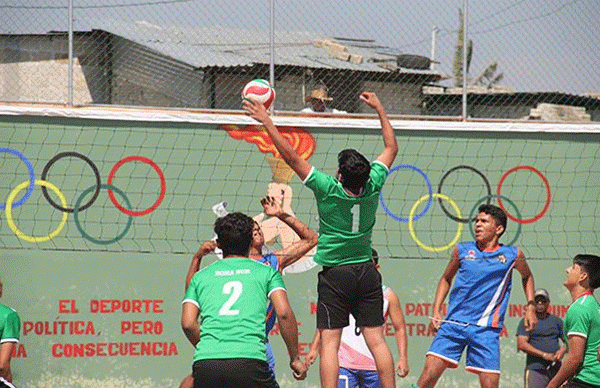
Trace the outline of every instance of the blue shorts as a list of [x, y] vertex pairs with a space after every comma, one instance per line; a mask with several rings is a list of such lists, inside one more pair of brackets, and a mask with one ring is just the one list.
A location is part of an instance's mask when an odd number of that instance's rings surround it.
[[500, 328], [495, 328], [470, 324], [443, 322], [434, 339], [427, 354], [440, 358], [448, 363], [451, 368], [457, 368], [463, 351], [467, 347], [466, 364], [466, 370], [476, 373], [500, 373], [500, 355], [499, 340]]
[[363, 370], [340, 367], [337, 388], [381, 388], [379, 377], [377, 371], [373, 370]]
[[275, 360], [270, 342], [267, 339], [266, 344], [266, 349], [267, 363], [269, 364], [269, 368], [274, 379], [276, 380], [275, 369]]

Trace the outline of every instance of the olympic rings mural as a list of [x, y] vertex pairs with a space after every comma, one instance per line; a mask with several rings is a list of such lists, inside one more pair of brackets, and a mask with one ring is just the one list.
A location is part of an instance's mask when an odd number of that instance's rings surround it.
[[[69, 213], [73, 213], [75, 224], [78, 230], [85, 239], [98, 245], [107, 245], [118, 241], [124, 237], [130, 229], [133, 218], [143, 216], [151, 213], [159, 207], [165, 197], [166, 189], [166, 181], [163, 173], [159, 166], [149, 158], [141, 156], [128, 156], [120, 160], [111, 168], [106, 184], [102, 184], [99, 170], [93, 161], [83, 154], [76, 152], [61, 152], [49, 160], [42, 170], [41, 179], [36, 179], [32, 163], [18, 150], [7, 148], [0, 148], [0, 153], [6, 153], [18, 157], [27, 168], [29, 175], [29, 179], [19, 184], [9, 193], [6, 203], [0, 203], [0, 209], [5, 211], [7, 224], [14, 234], [21, 239], [32, 243], [45, 242], [57, 236], [65, 226]], [[158, 175], [160, 182], [160, 192], [155, 202], [148, 209], [133, 210], [130, 202], [125, 193], [113, 184], [115, 176], [120, 167], [129, 162], [139, 162], [149, 165]], [[22, 205], [30, 198], [35, 186], [40, 186], [44, 197], [53, 208], [62, 212], [62, 216], [56, 228], [46, 235], [40, 236], [28, 235], [18, 228], [13, 215], [13, 209]], [[80, 213], [92, 206], [97, 199], [102, 189], [107, 190], [110, 201], [119, 211], [129, 216], [126, 226], [117, 236], [111, 239], [101, 240], [90, 236], [83, 228], [80, 221]], [[95, 178], [95, 184], [82, 192], [78, 197], [73, 207], [68, 207], [66, 198], [60, 189], [46, 179], [50, 168], [59, 160], [65, 158], [79, 158], [88, 165], [92, 171]], [[48, 190], [52, 191], [58, 197], [60, 204], [56, 203], [49, 195]], [[22, 198], [15, 202], [18, 193], [26, 189]], [[116, 198], [114, 193], [116, 193], [126, 205], [126, 207]], [[89, 196], [86, 202], [84, 201]]]
[[[458, 165], [446, 171], [439, 182], [437, 192], [434, 193], [431, 183], [428, 177], [422, 170], [415, 166], [407, 164], [400, 164], [390, 169], [388, 176], [400, 170], [408, 170], [418, 173], [423, 179], [428, 193], [418, 199], [412, 206], [407, 217], [403, 217], [391, 211], [384, 198], [384, 190], [381, 191], [379, 200], [384, 211], [391, 218], [402, 223], [407, 223], [410, 235], [418, 246], [427, 251], [437, 253], [451, 248], [459, 241], [464, 225], [472, 223], [479, 206], [484, 203], [490, 204], [492, 199], [497, 199], [499, 207], [506, 213], [507, 218], [517, 223], [517, 230], [515, 235], [508, 245], [513, 245], [520, 235], [523, 224], [534, 223], [544, 216], [548, 210], [551, 202], [551, 188], [548, 180], [536, 167], [525, 165], [515, 166], [503, 173], [496, 188], [496, 194], [492, 194], [490, 182], [484, 174], [474, 167], [466, 165]], [[541, 211], [533, 217], [524, 219], [513, 201], [501, 194], [502, 187], [508, 175], [521, 170], [529, 171], [537, 175], [544, 185], [546, 192], [546, 198]], [[449, 175], [458, 170], [469, 170], [481, 178], [488, 194], [477, 200], [465, 219], [458, 205], [451, 197], [442, 193], [443, 184]], [[427, 213], [433, 203], [435, 198], [446, 216], [457, 223], [457, 232], [449, 243], [439, 246], [429, 246], [420, 240], [415, 231], [415, 222]], [[444, 204], [445, 200], [454, 210], [454, 214], [450, 213]], [[415, 214], [419, 206], [426, 201], [425, 207], [420, 213]], [[473, 228], [469, 227], [473, 239], [475, 239]], [[511, 212], [505, 206], [505, 202], [510, 206]]]

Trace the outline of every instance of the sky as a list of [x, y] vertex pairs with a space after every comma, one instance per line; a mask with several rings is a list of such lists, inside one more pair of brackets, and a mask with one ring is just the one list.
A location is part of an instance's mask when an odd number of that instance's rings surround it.
[[[503, 85], [520, 92], [561, 92], [577, 94], [600, 93], [600, 38], [600, 0], [518, 0], [470, 1], [467, 5], [468, 34], [474, 48], [470, 76], [475, 77], [493, 61], [498, 63], [498, 73], [504, 73]], [[432, 55], [432, 27], [438, 27], [435, 49], [438, 70], [450, 75], [457, 41], [458, 11], [463, 5], [463, 1], [451, 0], [424, 0], [419, 2], [402, 0], [275, 0], [275, 30], [316, 32], [335, 37], [373, 40], [400, 54]], [[87, 16], [130, 21], [143, 20], [161, 25], [208, 26], [236, 27], [261, 30], [268, 29], [271, 0], [73, 0], [76, 29]], [[31, 29], [67, 30], [67, 0], [0, 0], [0, 28], [3, 33], [29, 33]], [[452, 87], [452, 80], [443, 83]]]

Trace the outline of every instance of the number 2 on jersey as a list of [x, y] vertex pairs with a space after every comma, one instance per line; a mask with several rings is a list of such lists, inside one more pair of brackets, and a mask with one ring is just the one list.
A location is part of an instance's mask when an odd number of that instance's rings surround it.
[[222, 306], [219, 311], [219, 315], [238, 315], [240, 310], [236, 309], [231, 309], [231, 308], [239, 298], [242, 293], [243, 288], [243, 284], [239, 281], [231, 281], [224, 284], [222, 292], [226, 295], [231, 295], [228, 299]]
[[357, 232], [359, 231], [360, 219], [360, 204], [354, 204], [351, 209], [352, 219], [352, 232]]

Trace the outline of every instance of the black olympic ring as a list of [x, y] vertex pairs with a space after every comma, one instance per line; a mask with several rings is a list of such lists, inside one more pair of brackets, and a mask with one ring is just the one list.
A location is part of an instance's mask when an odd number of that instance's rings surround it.
[[[96, 178], [96, 188], [94, 193], [88, 202], [77, 209], [78, 212], [82, 211], [90, 207], [95, 202], [99, 195], [101, 187], [101, 179], [99, 171], [96, 165], [86, 156], [76, 152], [62, 152], [53, 157], [44, 167], [41, 176], [41, 180], [46, 180], [46, 178], [48, 171], [53, 164], [60, 159], [66, 157], [75, 157], [81, 159], [91, 167]], [[64, 212], [73, 213], [75, 208], [64, 208], [54, 202], [49, 195], [46, 187], [42, 186], [42, 192], [47, 201], [56, 209]]]
[[[490, 204], [492, 196], [490, 183], [484, 174], [475, 168], [471, 166], [465, 165], [459, 165], [452, 168], [445, 173], [442, 177], [439, 184], [438, 189], [438, 193], [442, 195], [442, 189], [443, 183], [447, 176], [451, 173], [459, 169], [467, 169], [472, 171], [480, 176], [483, 180], [487, 189], [487, 204]], [[473, 221], [468, 218], [460, 218], [455, 216], [448, 211], [444, 206], [441, 199], [438, 199], [440, 205], [443, 211], [448, 217], [457, 222], [468, 223]]]

